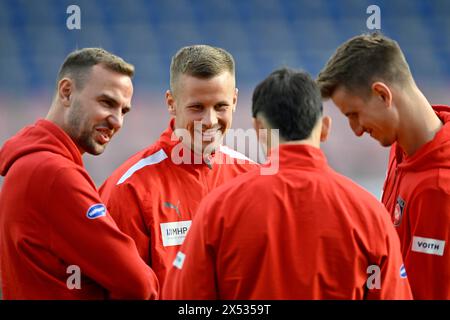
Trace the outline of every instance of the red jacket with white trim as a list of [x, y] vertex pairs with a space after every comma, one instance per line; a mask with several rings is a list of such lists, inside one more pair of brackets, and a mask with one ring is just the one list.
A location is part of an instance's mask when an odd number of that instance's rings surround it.
[[433, 106], [434, 110], [443, 123], [443, 127], [437, 133], [433, 140], [424, 145], [409, 158], [396, 142], [391, 149], [387, 177], [384, 185], [382, 200], [391, 215], [393, 223], [397, 230], [402, 246], [402, 251], [412, 291], [415, 299], [450, 299], [450, 171], [450, 106]]
[[273, 175], [261, 175], [259, 170], [248, 173], [218, 188], [209, 194], [201, 204], [196, 217], [164, 284], [162, 298], [167, 299], [339, 299], [411, 299], [411, 293], [403, 265], [398, 237], [382, 204], [371, 195], [348, 179], [336, 173], [328, 166], [321, 149], [305, 145], [281, 145], [279, 149], [279, 172]]
[[[201, 158], [193, 159], [195, 155], [180, 142], [173, 134], [173, 121], [171, 121], [168, 128], [156, 143], [134, 155], [116, 170], [105, 182], [100, 189], [101, 196], [107, 205], [109, 211], [121, 230], [131, 236], [135, 241], [141, 256], [155, 272], [159, 280], [161, 286], [181, 244], [190, 226], [200, 201], [213, 189], [241, 174], [260, 166], [243, 155], [225, 146], [221, 146], [210, 159], [210, 164], [205, 163]], [[190, 159], [192, 164], [179, 158]]]
[[159, 291], [158, 282], [155, 275], [140, 257], [132, 239], [120, 231], [102, 203], [94, 184], [83, 166], [81, 155], [74, 142], [60, 127], [46, 120], [39, 120], [34, 124], [23, 129], [15, 136], [6, 142], [0, 151], [0, 172], [5, 178], [0, 195], [0, 261], [1, 281], [4, 299], [144, 299], [157, 298]]

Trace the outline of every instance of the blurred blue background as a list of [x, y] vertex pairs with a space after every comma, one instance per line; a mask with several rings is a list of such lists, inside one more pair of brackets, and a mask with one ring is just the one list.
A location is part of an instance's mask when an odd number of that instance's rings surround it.
[[[99, 46], [121, 56], [136, 66], [134, 109], [127, 118], [123, 129], [100, 157], [85, 156], [85, 164], [98, 186], [119, 165], [133, 153], [153, 142], [167, 125], [169, 117], [164, 102], [164, 95], [169, 83], [169, 68], [171, 56], [182, 46], [202, 43], [223, 47], [234, 55], [237, 68], [237, 82], [240, 94], [233, 127], [247, 129], [251, 127], [250, 101], [253, 88], [276, 67], [287, 66], [306, 70], [315, 77], [338, 45], [353, 36], [367, 31], [366, 21], [370, 15], [366, 11], [370, 5], [378, 5], [381, 10], [381, 31], [399, 42], [405, 54], [417, 83], [432, 103], [450, 103], [450, 0], [397, 0], [393, 1], [327, 0], [127, 0], [82, 1], [48, 0], [0, 0], [0, 145], [22, 127], [46, 115], [52, 98], [57, 72], [66, 55], [76, 48]], [[331, 165], [338, 171], [357, 181], [378, 197], [384, 177], [388, 150], [367, 137], [359, 138], [354, 137], [345, 120], [328, 101], [324, 111], [333, 117], [334, 123], [330, 139], [323, 146]], [[81, 30], [70, 30], [66, 27], [67, 7], [74, 4], [81, 8]]]

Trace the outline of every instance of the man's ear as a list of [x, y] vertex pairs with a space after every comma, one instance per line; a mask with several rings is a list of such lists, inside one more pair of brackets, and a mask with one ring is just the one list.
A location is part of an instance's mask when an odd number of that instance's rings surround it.
[[256, 117], [252, 118], [252, 120], [253, 126], [256, 132], [257, 139], [259, 143], [262, 148], [262, 152], [266, 158], [268, 156], [268, 152], [271, 148], [270, 133], [270, 131], [266, 125], [265, 121], [260, 117]]
[[233, 109], [232, 109], [234, 113], [236, 111], [236, 107], [238, 98], [238, 88], [235, 89], [235, 94], [233, 100]]
[[322, 123], [320, 137], [320, 142], [325, 142], [328, 138], [329, 134], [331, 130], [332, 120], [329, 116], [323, 116], [322, 119]]
[[261, 127], [261, 124], [260, 119], [253, 117], [252, 118], [252, 124], [255, 131], [258, 132]]
[[176, 116], [175, 100], [173, 96], [173, 95], [170, 90], [167, 90], [165, 96], [166, 102], [168, 109], [170, 115], [172, 116]]
[[259, 142], [264, 143], [268, 142], [267, 141], [268, 137], [270, 131], [264, 119], [259, 116], [252, 118], [253, 128], [255, 129]]
[[388, 86], [384, 83], [379, 81], [373, 83], [371, 87], [372, 93], [378, 97], [382, 100], [386, 107], [390, 107], [392, 104], [392, 93]]
[[74, 81], [68, 78], [62, 78], [58, 83], [58, 90], [57, 94], [58, 98], [63, 106], [68, 107], [71, 105], [71, 96], [74, 90]]

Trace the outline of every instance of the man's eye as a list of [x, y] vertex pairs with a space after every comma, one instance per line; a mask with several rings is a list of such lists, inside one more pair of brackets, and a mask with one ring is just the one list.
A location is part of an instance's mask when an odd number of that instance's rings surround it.
[[102, 100], [101, 103], [105, 106], [109, 108], [113, 107], [112, 106], [112, 103], [110, 101], [106, 100]]
[[216, 106], [216, 110], [220, 110], [223, 111], [228, 109], [228, 105], [224, 104], [222, 105], [220, 105]]

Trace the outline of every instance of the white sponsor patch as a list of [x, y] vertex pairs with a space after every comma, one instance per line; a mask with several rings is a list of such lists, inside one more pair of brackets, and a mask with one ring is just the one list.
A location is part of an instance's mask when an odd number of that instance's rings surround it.
[[161, 223], [160, 225], [163, 243], [163, 246], [173, 246], [182, 244], [191, 225], [192, 221], [191, 219], [186, 221], [181, 221], [165, 223]]
[[436, 255], [443, 256], [444, 252], [445, 242], [446, 241], [429, 238], [426, 238], [414, 236], [413, 238], [412, 245], [412, 251], [425, 253], [428, 254], [432, 254]]
[[180, 251], [179, 251], [173, 263], [173, 267], [174, 266], [179, 269], [183, 269], [182, 268], [186, 255]]

